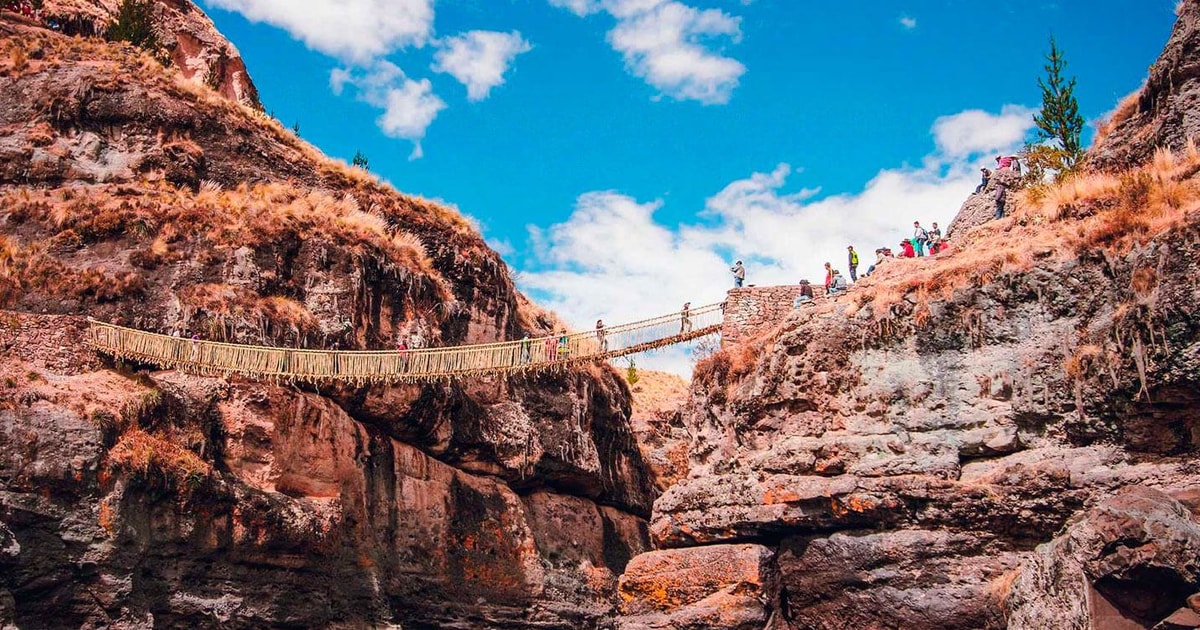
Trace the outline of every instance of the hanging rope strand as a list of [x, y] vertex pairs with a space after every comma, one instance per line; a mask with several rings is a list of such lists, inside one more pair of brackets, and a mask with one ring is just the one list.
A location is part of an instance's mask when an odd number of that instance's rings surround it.
[[603, 345], [597, 332], [584, 332], [487, 344], [391, 351], [323, 351], [235, 344], [175, 337], [89, 320], [90, 342], [96, 350], [116, 358], [149, 364], [164, 368], [221, 376], [237, 374], [253, 378], [272, 378], [311, 382], [342, 381], [367, 382], [405, 382], [430, 381], [457, 376], [499, 374], [551, 368], [633, 354], [680, 343], [719, 332], [724, 317], [721, 303], [691, 309], [685, 318], [681, 312], [603, 329]]

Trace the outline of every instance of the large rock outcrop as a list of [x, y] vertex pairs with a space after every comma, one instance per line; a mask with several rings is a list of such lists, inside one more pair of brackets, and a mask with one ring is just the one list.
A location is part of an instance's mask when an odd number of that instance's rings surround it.
[[467, 221], [447, 208], [398, 193], [357, 169], [330, 160], [273, 121], [129, 47], [63, 34], [0, 17], [0, 259], [0, 457], [0, 625], [93, 627], [372, 626], [495, 628], [573, 628], [602, 626], [615, 609], [617, 578], [630, 558], [648, 549], [646, 518], [656, 491], [629, 425], [630, 391], [611, 368], [427, 385], [306, 387], [219, 380], [103, 363], [87, 349], [85, 315], [151, 330], [247, 343], [331, 348], [388, 348], [415, 333], [440, 346], [546, 334], [559, 323], [518, 294], [505, 266]]
[[1163, 53], [1151, 67], [1148, 80], [1139, 91], [1122, 101], [1104, 126], [1095, 145], [1089, 150], [1084, 164], [1088, 168], [1111, 171], [1118, 171], [1146, 163], [1160, 147], [1177, 152], [1186, 148], [1189, 141], [1200, 137], [1200, 1], [1184, 0], [1177, 4], [1178, 20]]
[[1031, 560], [1023, 567], [1007, 599], [1009, 629], [1060, 627], [1144, 628], [1173, 616], [1173, 621], [1163, 626], [1168, 628], [1200, 626], [1200, 615], [1182, 603], [1200, 591], [1200, 520], [1184, 505], [1157, 491], [1135, 486], [1119, 493], [1074, 519], [1064, 534], [1040, 548]]
[[[208, 86], [224, 97], [241, 104], [262, 109], [257, 90], [236, 47], [217, 30], [210, 19], [190, 0], [158, 0], [154, 5], [155, 29], [164, 53], [183, 78], [196, 84]], [[99, 35], [115, 20], [121, 3], [117, 0], [45, 0], [43, 14], [70, 34]]]
[[[1097, 175], [1092, 193], [1075, 187], [1028, 208], [1009, 198], [1014, 220], [986, 224], [994, 207], [988, 190], [970, 198], [951, 229], [971, 243], [939, 256], [893, 262], [843, 296], [792, 313], [774, 328], [726, 348], [698, 365], [683, 421], [691, 438], [688, 475], [658, 497], [649, 525], [655, 551], [633, 561], [627, 574], [637, 593], [656, 593], [654, 609], [624, 607], [630, 627], [695, 628], [696, 603], [725, 593], [729, 583], [679, 593], [678, 578], [733, 544], [760, 548], [777, 589], [754, 601], [722, 599], [727, 617], [775, 629], [932, 628], [936, 629], [1189, 627], [1197, 584], [1193, 545], [1200, 448], [1200, 285], [1195, 280], [1200, 251], [1200, 197], [1194, 194], [1200, 159], [1190, 153], [1120, 177]], [[1186, 2], [1172, 46], [1189, 24], [1199, 2]], [[1179, 65], [1199, 63], [1200, 51], [1192, 51]]]
[[700, 365], [685, 418], [692, 440], [690, 473], [656, 500], [650, 533], [656, 546], [676, 549], [679, 559], [707, 552], [708, 546], [752, 542], [774, 549], [781, 592], [766, 600], [781, 607], [765, 612], [795, 628], [1005, 628], [1005, 587], [1038, 544], [1052, 540], [1071, 517], [1124, 487], [1147, 487], [1182, 498], [1200, 482], [1193, 462], [1200, 451], [1200, 418], [1194, 411], [1200, 376], [1200, 315], [1195, 309], [1200, 290], [1188, 268], [1200, 254], [1200, 223], [1194, 219], [1120, 256], [1095, 252], [1076, 259], [1041, 260], [1035, 269], [1001, 273], [981, 285], [963, 285], [950, 299], [925, 302], [912, 293], [880, 313], [876, 301], [851, 295], [822, 307], [800, 310], [764, 338], [724, 351]]

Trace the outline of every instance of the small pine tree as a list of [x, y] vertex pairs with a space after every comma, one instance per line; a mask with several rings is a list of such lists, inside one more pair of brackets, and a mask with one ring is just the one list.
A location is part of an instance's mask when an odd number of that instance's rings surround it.
[[118, 10], [117, 20], [107, 28], [105, 36], [109, 41], [126, 41], [145, 50], [156, 52], [160, 49], [160, 43], [154, 27], [154, 0], [122, 0]]
[[292, 129], [294, 133], [298, 136], [300, 135], [300, 126], [297, 120], [293, 125]]
[[629, 357], [627, 360], [626, 378], [629, 385], [634, 385], [640, 380], [635, 361], [633, 357]]
[[1052, 35], [1050, 41], [1050, 52], [1046, 55], [1045, 78], [1039, 78], [1038, 83], [1042, 93], [1042, 109], [1034, 118], [1039, 140], [1050, 140], [1055, 150], [1042, 153], [1048, 159], [1044, 166], [1062, 173], [1070, 172], [1082, 157], [1081, 134], [1085, 121], [1079, 112], [1078, 103], [1073, 93], [1077, 79], [1064, 80], [1063, 73], [1067, 64]]
[[357, 151], [352, 160], [352, 166], [368, 171], [369, 171], [369, 160], [361, 151]]

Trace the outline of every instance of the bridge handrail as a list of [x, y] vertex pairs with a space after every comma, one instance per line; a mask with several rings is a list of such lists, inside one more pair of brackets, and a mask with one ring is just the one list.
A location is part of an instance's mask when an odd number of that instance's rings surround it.
[[722, 302], [689, 309], [689, 325], [685, 326], [680, 312], [607, 327], [602, 340], [595, 330], [492, 343], [402, 350], [320, 350], [252, 345], [183, 338], [129, 328], [88, 318], [91, 343], [96, 349], [120, 358], [137, 360], [165, 367], [225, 375], [233, 374], [312, 381], [321, 380], [392, 381], [433, 379], [454, 376], [518, 371], [619, 356], [684, 341], [718, 331], [719, 321], [708, 321], [722, 312]]

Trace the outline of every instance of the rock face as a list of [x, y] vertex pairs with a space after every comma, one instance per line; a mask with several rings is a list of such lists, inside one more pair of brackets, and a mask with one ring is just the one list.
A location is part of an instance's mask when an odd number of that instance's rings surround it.
[[1147, 82], [1139, 91], [1121, 103], [1096, 144], [1089, 150], [1085, 163], [1087, 167], [1103, 170], [1116, 171], [1144, 163], [1161, 147], [1177, 152], [1183, 150], [1189, 141], [1200, 137], [1200, 1], [1184, 0], [1177, 5], [1178, 20], [1164, 51], [1151, 68]]
[[[1200, 218], [1182, 201], [1172, 219], [1131, 228], [1130, 216], [1161, 214], [1163, 207], [1124, 188], [1093, 198], [1083, 195], [1055, 207], [1020, 208], [1015, 219], [972, 230], [992, 218], [995, 182], [968, 201], [950, 231], [970, 231], [974, 244], [931, 258], [897, 261], [844, 295], [787, 314], [781, 321], [699, 363], [682, 420], [690, 437], [688, 474], [656, 499], [649, 526], [655, 551], [631, 562], [621, 585], [623, 622], [633, 627], [692, 628], [718, 607], [730, 622], [775, 630], [873, 628], [1191, 628], [1198, 591], [1195, 540], [1200, 446], [1200, 285], [1195, 281], [1200, 253]], [[727, 550], [744, 546], [761, 551], [762, 596], [752, 601], [726, 599], [731, 584], [714, 582], [694, 568], [718, 562], [740, 567]], [[1195, 186], [1195, 160], [1189, 157], [1186, 168], [1157, 167], [1168, 186]], [[1186, 1], [1172, 46], [1192, 27], [1198, 3]], [[1052, 248], [1031, 237], [1031, 230], [1053, 231]], [[1200, 64], [1200, 50], [1191, 50], [1176, 66]], [[1151, 171], [1138, 171], [1127, 180], [1149, 182]]]
[[[1122, 488], [1141, 486], [1184, 498], [1200, 481], [1194, 462], [1200, 443], [1193, 393], [1200, 384], [1200, 319], [1195, 309], [1200, 290], [1188, 269], [1200, 252], [1200, 222], [1193, 220], [1119, 257], [1095, 255], [1002, 275], [980, 286], [964, 286], [949, 300], [928, 303], [928, 318], [918, 323], [900, 303], [877, 317], [873, 301], [845, 300], [795, 312], [779, 328], [754, 342], [758, 353], [722, 353], [700, 364], [685, 420], [692, 438], [689, 475], [657, 499], [650, 527], [654, 543], [687, 558], [714, 545], [754, 542], [774, 551], [780, 586], [774, 617], [792, 628], [1002, 628], [1006, 587], [1037, 545], [1051, 540], [1075, 514]], [[1174, 529], [1153, 532], [1162, 549], [1173, 549]], [[1193, 590], [1169, 598], [1174, 611]], [[1154, 269], [1152, 285], [1133, 281]]]
[[999, 185], [1003, 185], [1007, 187], [1009, 195], [1006, 206], [1010, 209], [1015, 202], [1015, 194], [1020, 183], [1020, 176], [1011, 169], [994, 170], [986, 187], [977, 193], [973, 193], [965, 202], [956, 216], [949, 226], [946, 233], [948, 237], [961, 235], [972, 228], [994, 220], [996, 207], [996, 196]]
[[1200, 569], [1194, 560], [1200, 556], [1200, 522], [1188, 508], [1160, 492], [1135, 486], [1116, 495], [1076, 518], [1061, 537], [1039, 548], [1031, 561], [1023, 567], [1007, 601], [1010, 628], [1082, 627], [1145, 628], [1178, 613], [1175, 625], [1192, 628], [1200, 623], [1179, 623], [1195, 614], [1182, 603], [1200, 589]]
[[[159, 0], [154, 7], [156, 31], [166, 54], [185, 80], [210, 87], [225, 98], [262, 110], [257, 90], [236, 48], [215, 27], [210, 19], [190, 0]], [[66, 28], [69, 33], [100, 34], [116, 17], [120, 4], [119, 0], [45, 0], [44, 13]]]
[[[86, 347], [84, 315], [158, 331], [247, 343], [311, 347], [388, 348], [416, 333], [432, 344], [447, 345], [535, 336], [560, 324], [518, 294], [502, 261], [462, 217], [445, 208], [400, 194], [362, 172], [330, 160], [270, 120], [128, 47], [53, 32], [0, 18], [0, 257], [0, 457], [0, 626], [37, 627], [366, 627], [398, 624], [406, 628], [576, 628], [606, 625], [617, 603], [617, 580], [629, 559], [649, 549], [646, 517], [657, 491], [629, 425], [630, 391], [611, 368], [432, 385], [299, 387], [212, 379], [103, 363]], [[191, 5], [173, 4], [159, 9], [186, 13]]]

